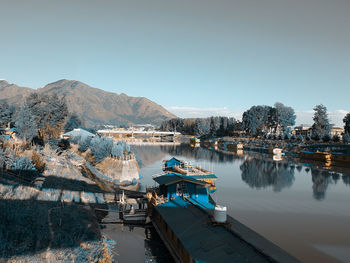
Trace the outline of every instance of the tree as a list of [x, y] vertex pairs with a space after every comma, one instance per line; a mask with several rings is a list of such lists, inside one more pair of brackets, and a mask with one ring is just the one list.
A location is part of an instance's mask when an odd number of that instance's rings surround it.
[[322, 138], [323, 141], [325, 142], [329, 142], [331, 140], [331, 136], [329, 134], [325, 134]]
[[301, 142], [302, 142], [304, 138], [303, 137], [300, 133], [297, 137], [297, 140]]
[[248, 110], [243, 113], [242, 120], [242, 125], [245, 131], [250, 134], [255, 136], [261, 134], [265, 128], [271, 108], [272, 107], [258, 105], [260, 106], [253, 106]]
[[269, 113], [268, 124], [269, 127], [274, 129], [275, 133], [279, 133], [281, 128], [283, 132], [285, 132], [288, 126], [292, 126], [295, 124], [296, 116], [293, 108], [286, 106], [279, 102], [274, 103], [274, 108], [271, 108]]
[[343, 142], [345, 143], [349, 143], [350, 141], [350, 137], [349, 133], [345, 133], [343, 136]]
[[83, 126], [83, 122], [79, 117], [77, 114], [74, 113], [69, 115], [64, 127], [65, 132], [71, 131], [72, 130], [76, 128], [82, 127]]
[[78, 144], [79, 148], [78, 149], [79, 151], [84, 152], [89, 148], [91, 140], [91, 137], [89, 136], [83, 136], [79, 139]]
[[6, 100], [0, 100], [0, 127], [6, 127], [11, 121], [13, 116], [14, 110], [14, 108], [9, 106]]
[[339, 134], [338, 136], [337, 134], [333, 136], [333, 141], [335, 142], [339, 142], [340, 140]]
[[122, 144], [116, 143], [118, 144], [113, 144], [112, 150], [111, 151], [111, 155], [114, 157], [122, 157], [124, 153], [123, 152], [123, 148]]
[[59, 98], [57, 94], [49, 95], [37, 93], [31, 93], [26, 100], [26, 102], [31, 113], [35, 118], [36, 125], [38, 128], [38, 134], [41, 140], [45, 140], [54, 137], [58, 137], [63, 129], [63, 125], [66, 118], [68, 114], [67, 106], [64, 97]]
[[100, 162], [102, 161], [111, 154], [112, 149], [113, 145], [113, 140], [109, 138], [100, 138], [97, 136], [96, 136], [91, 140], [90, 147], [91, 151], [94, 156], [95, 156], [95, 160], [98, 162]]
[[38, 135], [38, 131], [37, 120], [32, 114], [26, 102], [25, 102], [23, 106], [21, 108], [17, 116], [15, 123], [17, 130], [16, 135], [25, 140], [30, 141], [36, 136]]
[[321, 138], [325, 135], [330, 133], [331, 127], [330, 123], [328, 118], [327, 109], [324, 105], [320, 104], [321, 105], [316, 105], [313, 110], [315, 111], [313, 119], [314, 120], [314, 124], [312, 126], [312, 133], [313, 139]]
[[350, 113], [347, 113], [345, 117], [343, 119], [344, 125], [344, 129], [345, 133], [348, 133], [349, 135], [350, 131]]

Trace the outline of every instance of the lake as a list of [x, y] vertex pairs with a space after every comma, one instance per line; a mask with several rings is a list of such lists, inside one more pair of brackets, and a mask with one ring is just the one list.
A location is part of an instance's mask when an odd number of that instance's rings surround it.
[[220, 152], [213, 149], [200, 148], [191, 148], [188, 144], [178, 146], [132, 146], [134, 150], [143, 163], [140, 172], [142, 179], [140, 180], [141, 190], [145, 190], [146, 186], [155, 186], [152, 175], [161, 173], [162, 160], [174, 157], [191, 162], [203, 168], [214, 171], [218, 178], [216, 182], [217, 190], [212, 196], [216, 203], [227, 206], [228, 214], [265, 237], [299, 259], [304, 262], [350, 262], [350, 168], [326, 167], [322, 163], [312, 162], [306, 163], [294, 158], [284, 158], [280, 161], [274, 161], [272, 157], [266, 154], [246, 152], [240, 155]]

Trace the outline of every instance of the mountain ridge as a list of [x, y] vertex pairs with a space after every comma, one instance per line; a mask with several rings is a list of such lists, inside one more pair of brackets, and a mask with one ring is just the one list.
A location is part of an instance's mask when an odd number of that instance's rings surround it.
[[139, 124], [150, 123], [158, 125], [162, 121], [176, 116], [168, 111], [163, 107], [145, 97], [135, 97], [129, 96], [124, 93], [119, 94], [92, 87], [80, 81], [74, 80], [62, 79], [45, 85], [43, 88], [36, 89], [32, 89], [11, 84], [4, 80], [0, 81], [0, 99], [5, 99], [10, 103], [21, 105], [30, 93], [38, 93], [51, 95], [56, 92], [58, 96], [65, 96], [69, 112], [75, 113], [83, 119], [86, 125], [107, 124], [112, 124], [116, 125], [125, 124]]

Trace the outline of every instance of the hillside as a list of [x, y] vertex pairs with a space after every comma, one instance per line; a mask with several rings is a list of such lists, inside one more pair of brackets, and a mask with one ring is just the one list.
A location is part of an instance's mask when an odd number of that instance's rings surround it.
[[161, 106], [146, 98], [142, 97], [131, 97], [124, 94], [118, 94], [91, 87], [81, 82], [72, 80], [60, 80], [49, 84], [44, 87], [37, 90], [20, 87], [13, 84], [9, 84], [5, 81], [0, 81], [0, 99], [6, 99], [11, 103], [22, 104], [26, 96], [32, 92], [38, 92], [46, 94], [56, 93], [60, 96], [65, 96], [69, 111], [77, 114], [86, 121], [86, 125], [105, 124], [140, 124], [146, 123], [159, 124], [163, 120], [176, 117]]

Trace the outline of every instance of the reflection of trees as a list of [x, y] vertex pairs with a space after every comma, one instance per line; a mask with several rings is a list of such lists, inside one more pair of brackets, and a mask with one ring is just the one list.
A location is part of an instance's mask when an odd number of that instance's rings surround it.
[[251, 188], [255, 188], [259, 189], [269, 187], [267, 186], [272, 186], [274, 191], [279, 192], [284, 188], [291, 187], [294, 181], [294, 169], [290, 169], [287, 165], [281, 165], [269, 160], [247, 159], [243, 163], [240, 167], [242, 174], [242, 180], [248, 184]]
[[169, 155], [184, 156], [184, 157], [199, 160], [207, 160], [213, 162], [231, 162], [239, 158], [237, 156], [216, 151], [201, 147], [193, 148], [188, 145], [181, 145], [176, 147], [170, 146], [161, 146], [161, 150]]
[[327, 171], [322, 171], [322, 172], [318, 169], [316, 169], [312, 168], [311, 171], [313, 186], [313, 195], [316, 200], [322, 200], [326, 197], [325, 196], [329, 183], [332, 183], [331, 174]]
[[343, 175], [342, 179], [344, 184], [348, 186], [350, 186], [350, 175]]

